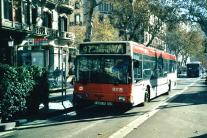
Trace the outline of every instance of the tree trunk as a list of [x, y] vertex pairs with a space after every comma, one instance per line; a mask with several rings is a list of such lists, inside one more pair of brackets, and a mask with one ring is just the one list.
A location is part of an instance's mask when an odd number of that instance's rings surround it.
[[93, 13], [95, 6], [96, 5], [94, 0], [87, 0], [85, 4], [85, 8], [86, 10], [85, 12], [86, 26], [85, 38], [84, 41], [86, 42], [91, 41], [92, 32], [93, 24]]
[[88, 42], [91, 41], [92, 32], [93, 28], [93, 16], [94, 8], [98, 5], [102, 3], [102, 0], [86, 0], [84, 5], [86, 6], [84, 6], [85, 12], [85, 17], [86, 29], [84, 42]]

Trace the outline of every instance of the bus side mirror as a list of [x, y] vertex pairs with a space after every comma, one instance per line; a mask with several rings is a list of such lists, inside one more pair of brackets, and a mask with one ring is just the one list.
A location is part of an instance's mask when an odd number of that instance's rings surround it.
[[133, 64], [134, 64], [134, 68], [139, 68], [139, 61], [134, 61]]

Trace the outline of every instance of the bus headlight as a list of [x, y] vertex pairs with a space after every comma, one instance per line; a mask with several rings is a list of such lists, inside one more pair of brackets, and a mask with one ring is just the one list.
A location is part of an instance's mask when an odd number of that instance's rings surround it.
[[126, 101], [126, 97], [122, 96], [119, 96], [118, 99], [118, 101], [125, 102]]
[[79, 91], [83, 91], [84, 89], [84, 87], [83, 86], [79, 86], [78, 89]]

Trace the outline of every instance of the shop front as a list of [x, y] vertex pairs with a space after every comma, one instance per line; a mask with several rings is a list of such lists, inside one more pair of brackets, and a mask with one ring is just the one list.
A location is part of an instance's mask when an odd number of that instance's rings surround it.
[[29, 66], [36, 65], [42, 67], [43, 67], [48, 71], [48, 75], [49, 91], [52, 92], [60, 91], [64, 91], [70, 86], [70, 82], [66, 81], [69, 76], [69, 69], [71, 68], [69, 62], [69, 49], [68, 45], [60, 45], [56, 39], [54, 40], [50, 40], [47, 38], [42, 38], [44, 37], [40, 38], [32, 38], [25, 40], [19, 45], [16, 46], [17, 51], [16, 52], [17, 65], [25, 65]]

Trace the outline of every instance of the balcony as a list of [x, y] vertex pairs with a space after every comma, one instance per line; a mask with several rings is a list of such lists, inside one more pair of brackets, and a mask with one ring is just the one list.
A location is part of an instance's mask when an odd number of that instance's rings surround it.
[[7, 19], [1, 19], [1, 26], [4, 28], [11, 28], [12, 30], [13, 26], [13, 22]]
[[57, 7], [57, 11], [60, 13], [72, 14], [73, 10], [73, 7], [69, 5], [65, 4], [59, 4]]
[[73, 33], [69, 32], [59, 32], [59, 37], [60, 41], [58, 42], [62, 45], [65, 45], [70, 44], [74, 42], [75, 36]]
[[57, 0], [44, 0], [42, 1], [45, 5], [45, 6], [51, 9], [57, 8], [57, 10], [59, 13], [63, 13], [70, 14], [72, 13], [74, 8], [73, 7], [70, 1], [69, 3], [69, 0], [63, 0], [65, 1]]
[[58, 30], [53, 29], [45, 27], [42, 27], [33, 25], [32, 24], [31, 29], [32, 34], [39, 36], [46, 36], [52, 38], [58, 38], [59, 34], [58, 35]]

